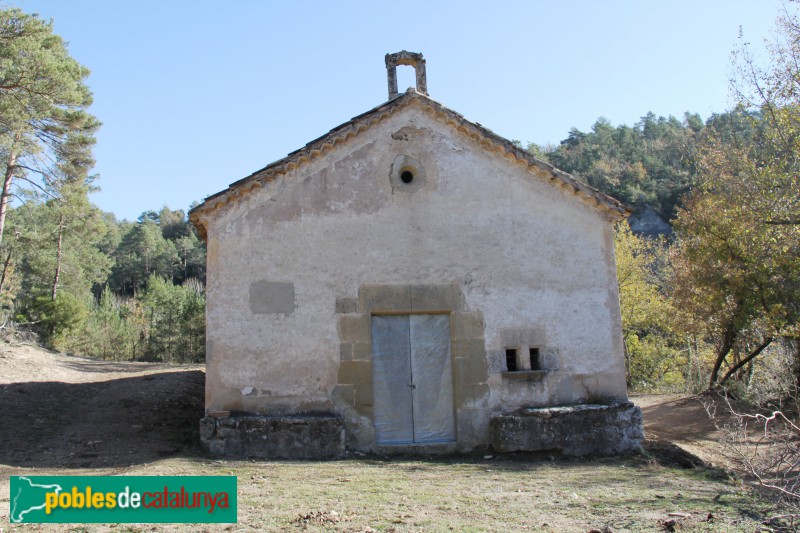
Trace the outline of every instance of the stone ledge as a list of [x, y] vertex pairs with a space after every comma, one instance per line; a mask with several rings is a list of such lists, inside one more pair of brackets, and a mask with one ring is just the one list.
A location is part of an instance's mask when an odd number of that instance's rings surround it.
[[277, 416], [241, 415], [222, 417], [208, 417], [200, 420], [200, 436], [202, 445], [209, 453], [220, 456], [264, 458], [277, 459], [329, 459], [343, 456], [345, 451], [345, 434], [344, 421], [340, 416], [327, 414], [301, 416]]
[[393, 444], [379, 444], [375, 446], [376, 453], [397, 456], [425, 456], [448, 455], [457, 452], [457, 442], [453, 441], [454, 442], [434, 443]]
[[531, 381], [542, 381], [547, 374], [552, 371], [546, 370], [524, 370], [520, 371], [503, 371], [502, 374], [503, 378], [516, 380]]
[[523, 408], [513, 413], [492, 418], [490, 425], [490, 441], [493, 449], [500, 452], [556, 450], [565, 455], [577, 456], [592, 454], [616, 454], [640, 449], [643, 440], [642, 417], [640, 409], [629, 402], [608, 405], [595, 405], [591, 404], [537, 408]]

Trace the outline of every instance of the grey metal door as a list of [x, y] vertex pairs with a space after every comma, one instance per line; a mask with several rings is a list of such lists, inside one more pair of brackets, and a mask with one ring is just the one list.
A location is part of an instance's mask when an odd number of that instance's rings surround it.
[[450, 349], [450, 320], [448, 315], [374, 315], [371, 321], [373, 389], [373, 414], [377, 445], [450, 442], [455, 440], [455, 430]]

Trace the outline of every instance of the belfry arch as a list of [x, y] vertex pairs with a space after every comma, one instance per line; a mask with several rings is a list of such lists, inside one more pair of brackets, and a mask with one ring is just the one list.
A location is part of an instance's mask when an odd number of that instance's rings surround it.
[[398, 90], [397, 73], [397, 65], [404, 65], [413, 66], [416, 74], [416, 91], [427, 96], [428, 95], [426, 78], [425, 61], [421, 53], [410, 52], [403, 50], [403, 51], [391, 54], [386, 54], [385, 58], [385, 62], [387, 70], [387, 78], [388, 84], [389, 100], [396, 98], [399, 94]]

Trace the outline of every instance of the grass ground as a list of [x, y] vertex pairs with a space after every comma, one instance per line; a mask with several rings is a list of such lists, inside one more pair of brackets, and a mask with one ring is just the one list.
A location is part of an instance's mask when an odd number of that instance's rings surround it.
[[[10, 526], [9, 531], [284, 531], [288, 530], [379, 531], [668, 531], [676, 528], [688, 531], [758, 531], [763, 520], [771, 511], [769, 504], [742, 485], [713, 470], [687, 470], [664, 467], [642, 455], [619, 458], [569, 460], [540, 457], [468, 457], [428, 460], [363, 458], [326, 462], [285, 462], [220, 461], [200, 456], [175, 457], [127, 468], [52, 470], [36, 470], [34, 474], [233, 475], [238, 477], [238, 523], [234, 525], [138, 526]], [[8, 475], [34, 471], [2, 468], [4, 484], [1, 500], [8, 501]], [[6, 524], [8, 503], [2, 504]]]

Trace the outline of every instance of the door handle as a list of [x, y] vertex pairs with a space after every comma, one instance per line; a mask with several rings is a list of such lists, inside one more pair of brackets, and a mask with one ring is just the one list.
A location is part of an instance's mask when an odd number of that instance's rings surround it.
[[409, 387], [412, 389], [416, 389], [418, 387], [415, 384], [411, 383], [409, 383], [408, 386]]

